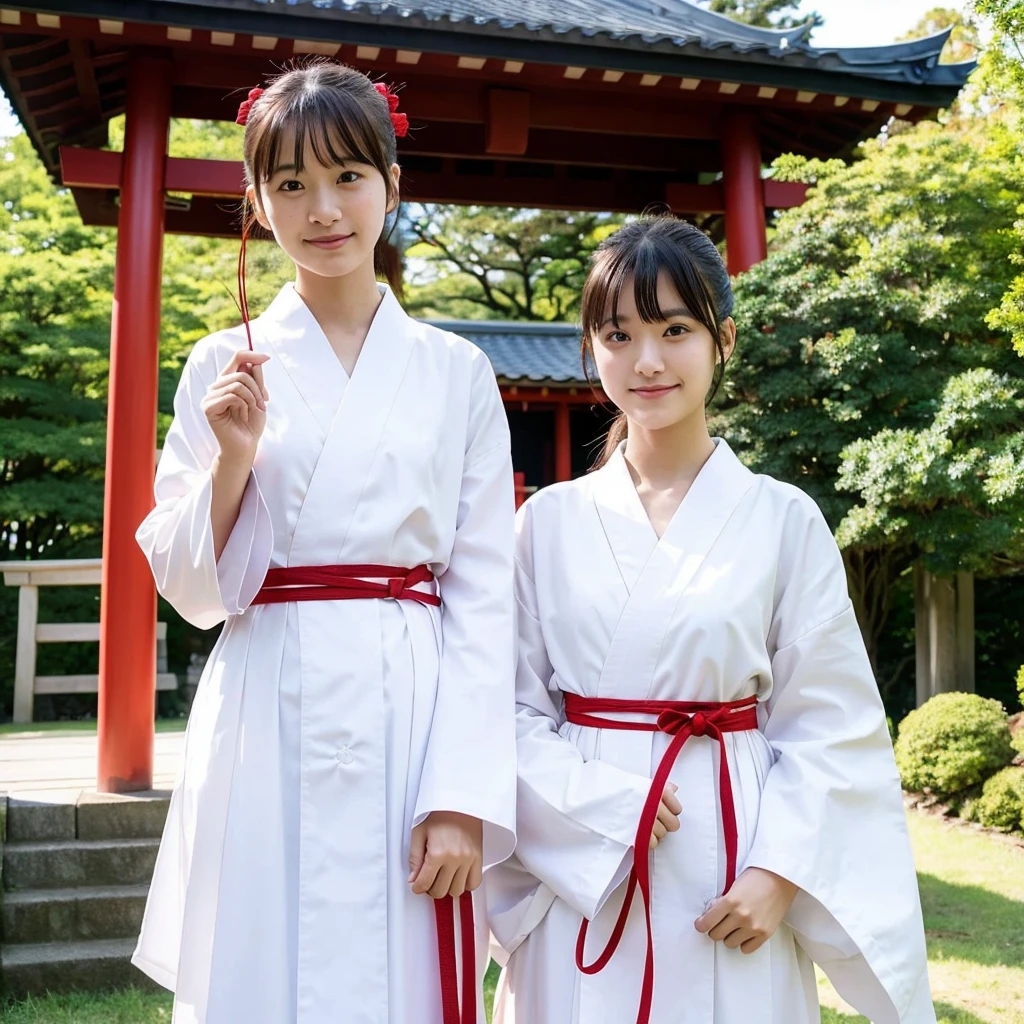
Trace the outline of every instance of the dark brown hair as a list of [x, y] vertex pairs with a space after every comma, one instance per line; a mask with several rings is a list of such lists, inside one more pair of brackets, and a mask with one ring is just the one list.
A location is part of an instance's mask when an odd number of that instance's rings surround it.
[[[246, 123], [243, 150], [247, 186], [253, 188], [258, 200], [260, 187], [268, 181], [278, 163], [282, 138], [289, 128], [295, 132], [293, 161], [297, 171], [302, 171], [307, 141], [315, 159], [326, 167], [352, 160], [375, 167], [384, 180], [389, 204], [399, 198], [389, 169], [396, 161], [396, 140], [388, 103], [365, 73], [323, 57], [298, 61], [274, 78], [251, 107]], [[386, 277], [391, 287], [400, 293], [400, 264], [396, 259], [383, 228], [374, 250], [374, 272]], [[243, 320], [249, 321], [245, 290], [245, 243], [257, 222], [253, 204], [246, 199], [243, 206], [242, 243], [239, 260], [239, 291]]]
[[[718, 361], [708, 401], [712, 400], [720, 385], [725, 367], [725, 354], [722, 341], [722, 326], [733, 310], [733, 296], [728, 273], [717, 249], [708, 236], [694, 226], [671, 215], [642, 215], [604, 240], [594, 253], [581, 298], [582, 343], [580, 352], [588, 380], [593, 356], [593, 340], [608, 317], [618, 327], [618, 303], [623, 286], [632, 277], [634, 298], [641, 321], [653, 324], [664, 319], [657, 297], [659, 275], [664, 273], [693, 318], [706, 328], [714, 340], [718, 354]], [[610, 427], [603, 450], [595, 468], [605, 465], [627, 433], [626, 415], [619, 411]]]

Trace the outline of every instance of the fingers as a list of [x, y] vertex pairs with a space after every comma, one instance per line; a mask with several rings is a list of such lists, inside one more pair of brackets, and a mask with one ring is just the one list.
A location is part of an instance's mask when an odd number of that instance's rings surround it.
[[427, 894], [435, 884], [440, 867], [428, 854], [424, 859], [420, 869], [412, 882], [412, 891], [418, 895]]
[[212, 396], [227, 392], [235, 394], [247, 401], [251, 398], [253, 404], [262, 411], [266, 408], [262, 389], [252, 375], [244, 372], [239, 372], [220, 376], [211, 386], [208, 393]]
[[235, 352], [222, 372], [222, 375], [244, 371], [246, 364], [254, 368], [260, 367], [272, 358], [269, 354], [256, 352], [243, 349]]
[[467, 891], [472, 892], [479, 888], [482, 883], [482, 859], [475, 859], [469, 871], [466, 886]]
[[242, 398], [229, 393], [213, 398], [207, 397], [201, 404], [204, 413], [209, 420], [215, 420], [234, 413], [242, 423], [248, 424], [249, 418], [249, 403]]
[[757, 940], [762, 942], [761, 933], [749, 927], [745, 928], [736, 928], [723, 939], [723, 942], [726, 947], [734, 949], [740, 948], [745, 944]]
[[679, 830], [680, 826], [680, 820], [676, 812], [671, 811], [663, 802], [659, 807], [657, 814], [657, 820], [664, 828], [667, 832], [674, 832]]
[[269, 401], [269, 392], [267, 391], [264, 379], [262, 364], [249, 362], [246, 367], [246, 371], [251, 375], [258, 387], [262, 395], [264, 402]]
[[470, 870], [470, 865], [466, 865], [458, 868], [455, 873], [452, 881], [446, 894], [457, 898], [467, 891], [467, 883]]
[[682, 807], [677, 795], [678, 786], [670, 782], [666, 786], [662, 799], [662, 805], [668, 809], [673, 815], [678, 815], [682, 812]]
[[695, 922], [695, 927], [699, 932], [708, 933], [727, 917], [732, 908], [725, 898], [720, 898], [714, 902], [710, 908], [700, 917]]
[[435, 899], [439, 899], [448, 895], [451, 891], [455, 877], [458, 871], [457, 865], [445, 864], [440, 867], [435, 877], [434, 882], [428, 890], [428, 894]]
[[410, 846], [409, 861], [410, 873], [408, 879], [410, 883], [414, 882], [422, 867], [425, 859], [427, 838], [425, 826], [421, 823], [412, 829]]
[[663, 821], [655, 817], [653, 826], [650, 831], [650, 847], [652, 850], [656, 848], [658, 843], [662, 842], [668, 834], [668, 832]]

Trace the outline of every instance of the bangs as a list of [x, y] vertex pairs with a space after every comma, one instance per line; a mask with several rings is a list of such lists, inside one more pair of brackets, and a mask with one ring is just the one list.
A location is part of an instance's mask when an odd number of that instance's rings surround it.
[[715, 335], [718, 329], [714, 300], [706, 282], [684, 250], [670, 240], [648, 236], [635, 246], [625, 246], [620, 249], [610, 248], [598, 253], [582, 299], [581, 318], [584, 335], [595, 336], [608, 319], [618, 328], [618, 309], [621, 292], [631, 277], [635, 305], [640, 319], [646, 323], [658, 323], [667, 319], [658, 299], [659, 277], [664, 274], [690, 315]]
[[287, 155], [282, 153], [282, 141], [290, 129], [294, 132], [294, 150], [291, 161], [298, 172], [303, 171], [308, 146], [313, 159], [326, 168], [350, 162], [356, 162], [373, 166], [388, 180], [387, 170], [395, 158], [381, 147], [379, 136], [359, 99], [346, 92], [326, 89], [304, 90], [299, 91], [276, 105], [269, 117], [253, 154], [252, 168], [254, 180], [266, 183]]

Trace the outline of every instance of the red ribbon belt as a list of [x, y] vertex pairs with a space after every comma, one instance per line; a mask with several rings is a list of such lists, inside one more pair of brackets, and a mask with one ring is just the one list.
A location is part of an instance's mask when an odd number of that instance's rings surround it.
[[[368, 564], [360, 565], [271, 568], [252, 604], [273, 604], [297, 601], [383, 599], [410, 600], [433, 606], [441, 606], [440, 596], [413, 588], [432, 581], [435, 577], [425, 565], [410, 569]], [[455, 899], [449, 896], [434, 901], [438, 949], [443, 1024], [476, 1024], [476, 984], [474, 911], [471, 893], [467, 892], [459, 900], [462, 958], [462, 983], [460, 1008], [458, 969], [455, 930]]]
[[[584, 963], [585, 941], [589, 922], [584, 918], [579, 932], [576, 950], [576, 963], [581, 972], [592, 976], [605, 968], [619, 945], [636, 890], [640, 889], [646, 918], [647, 950], [637, 1024], [649, 1024], [652, 1005], [654, 973], [654, 953], [650, 903], [650, 840], [665, 786], [682, 747], [691, 736], [707, 736], [718, 741], [720, 752], [719, 788], [726, 861], [725, 893], [730, 889], [735, 879], [738, 841], [738, 831], [724, 733], [757, 729], [756, 699], [752, 697], [732, 702], [683, 702], [590, 698], [566, 691], [564, 698], [567, 721], [577, 725], [602, 729], [667, 733], [671, 740], [656, 770], [640, 819], [634, 843], [633, 861], [624, 902], [605, 948], [591, 965]], [[655, 717], [655, 721], [625, 721], [603, 717], [612, 713], [638, 713]]]
[[383, 599], [413, 600], [428, 605], [441, 606], [441, 598], [432, 593], [412, 589], [417, 585], [434, 581], [434, 575], [425, 565], [412, 569], [366, 564], [352, 565], [270, 568], [253, 604], [286, 603], [296, 601]]

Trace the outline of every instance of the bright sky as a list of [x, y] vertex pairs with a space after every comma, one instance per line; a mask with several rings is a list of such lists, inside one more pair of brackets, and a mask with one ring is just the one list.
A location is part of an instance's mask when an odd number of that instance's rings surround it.
[[[910, 30], [929, 9], [941, 5], [953, 6], [962, 10], [968, 5], [962, 0], [868, 0], [801, 0], [800, 12], [816, 11], [824, 17], [824, 23], [814, 32], [813, 41], [817, 46], [836, 46], [849, 47], [879, 45], [892, 42], [900, 35]], [[0, 94], [0, 136], [7, 137], [16, 133], [20, 128], [5, 97]]]
[[899, 36], [913, 28], [927, 11], [938, 6], [952, 7], [962, 11], [969, 5], [962, 0], [801, 0], [799, 13], [817, 11], [825, 20], [815, 31], [812, 38], [814, 45], [828, 47], [834, 46], [851, 47], [879, 45], [893, 42]]

